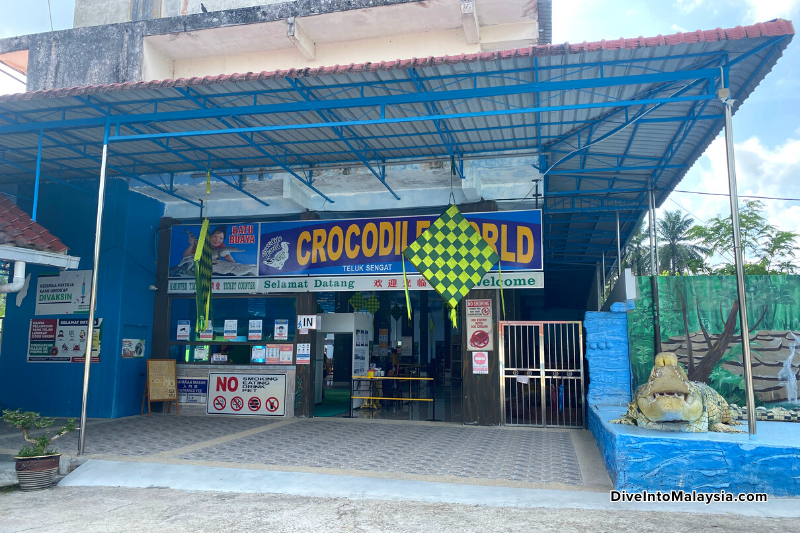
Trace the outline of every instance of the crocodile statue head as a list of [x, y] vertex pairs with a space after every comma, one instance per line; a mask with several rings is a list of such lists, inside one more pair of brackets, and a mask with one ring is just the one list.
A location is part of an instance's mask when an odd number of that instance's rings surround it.
[[677, 357], [674, 353], [662, 352], [655, 357], [654, 366], [648, 381], [636, 390], [625, 416], [610, 422], [669, 431], [696, 432], [714, 431], [719, 432], [741, 432], [730, 426], [738, 424], [731, 418], [728, 404], [720, 394], [706, 384], [690, 381], [682, 367], [678, 363]]
[[695, 421], [702, 416], [703, 408], [701, 394], [695, 384], [690, 381], [682, 367], [678, 365], [677, 357], [672, 353], [663, 352], [657, 355], [648, 381], [641, 388], [636, 391], [635, 400], [640, 411], [650, 420], [656, 422], [674, 422], [678, 421], [689, 422]]

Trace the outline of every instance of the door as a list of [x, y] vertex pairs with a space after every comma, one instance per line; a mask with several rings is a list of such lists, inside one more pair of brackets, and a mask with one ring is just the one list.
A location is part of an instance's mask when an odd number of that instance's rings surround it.
[[583, 378], [583, 339], [581, 322], [516, 322], [500, 322], [501, 407], [502, 417], [506, 425], [575, 428], [583, 428], [585, 423], [585, 402]]

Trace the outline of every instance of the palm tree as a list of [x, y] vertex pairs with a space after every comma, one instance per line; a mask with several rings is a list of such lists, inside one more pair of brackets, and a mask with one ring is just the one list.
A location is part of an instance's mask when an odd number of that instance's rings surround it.
[[695, 222], [693, 218], [679, 210], [671, 211], [666, 211], [663, 218], [657, 221], [656, 225], [659, 241], [663, 244], [659, 247], [660, 265], [660, 270], [668, 270], [671, 275], [681, 275], [696, 270], [696, 265], [703, 263], [704, 257], [710, 253], [710, 249], [693, 243], [689, 233]]
[[625, 268], [631, 268], [632, 272], [634, 276], [644, 276], [649, 275], [650, 258], [649, 255], [649, 232], [644, 229], [643, 221], [637, 225], [632, 234], [626, 247], [623, 263]]

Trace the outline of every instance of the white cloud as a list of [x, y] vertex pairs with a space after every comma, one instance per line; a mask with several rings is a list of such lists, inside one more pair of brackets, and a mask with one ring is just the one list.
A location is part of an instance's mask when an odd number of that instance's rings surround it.
[[[800, 199], [800, 139], [789, 139], [783, 144], [772, 148], [764, 145], [758, 137], [751, 137], [735, 145], [737, 188], [740, 196], [762, 196]], [[712, 143], [697, 164], [676, 188], [682, 190], [716, 193], [728, 193], [728, 185], [726, 150], [724, 136], [719, 136]], [[676, 202], [696, 218], [696, 222], [700, 223], [718, 214], [726, 216], [730, 213], [729, 199], [725, 196], [712, 196], [674, 192], [661, 209], [673, 210], [677, 208]], [[765, 215], [771, 224], [783, 230], [800, 231], [800, 202], [769, 200], [763, 200], [766, 207]]]
[[762, 22], [778, 18], [783, 18], [790, 19], [793, 13], [796, 13], [800, 7], [800, 0], [746, 0], [748, 9], [745, 22], [751, 24], [754, 22]]
[[677, 0], [675, 5], [678, 9], [684, 13], [689, 13], [702, 4], [704, 0]]
[[686, 28], [681, 27], [676, 24], [673, 24], [671, 27], [672, 30], [676, 32], [686, 33], [688, 30], [684, 29]]

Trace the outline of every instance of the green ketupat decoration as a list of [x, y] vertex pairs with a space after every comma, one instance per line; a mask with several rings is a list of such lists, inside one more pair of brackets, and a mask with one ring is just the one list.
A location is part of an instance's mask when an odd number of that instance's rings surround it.
[[365, 304], [367, 311], [374, 315], [376, 314], [380, 307], [380, 302], [378, 298], [373, 296], [368, 299], [366, 299]]
[[450, 316], [453, 324], [457, 324], [456, 306], [495, 264], [499, 261], [499, 257], [490, 246], [463, 216], [455, 205], [451, 205], [423, 234], [407, 247], [403, 254], [442, 297], [450, 309]]
[[196, 328], [198, 335], [207, 329], [207, 325], [212, 322], [211, 292], [212, 286], [212, 263], [211, 246], [208, 233], [209, 227], [209, 220], [205, 219], [202, 225], [200, 235], [198, 239], [194, 258], [196, 285], [196, 301], [197, 315]]
[[349, 303], [353, 308], [354, 312], [359, 312], [365, 307], [366, 301], [363, 296], [361, 292], [355, 292], [353, 296], [350, 298]]

